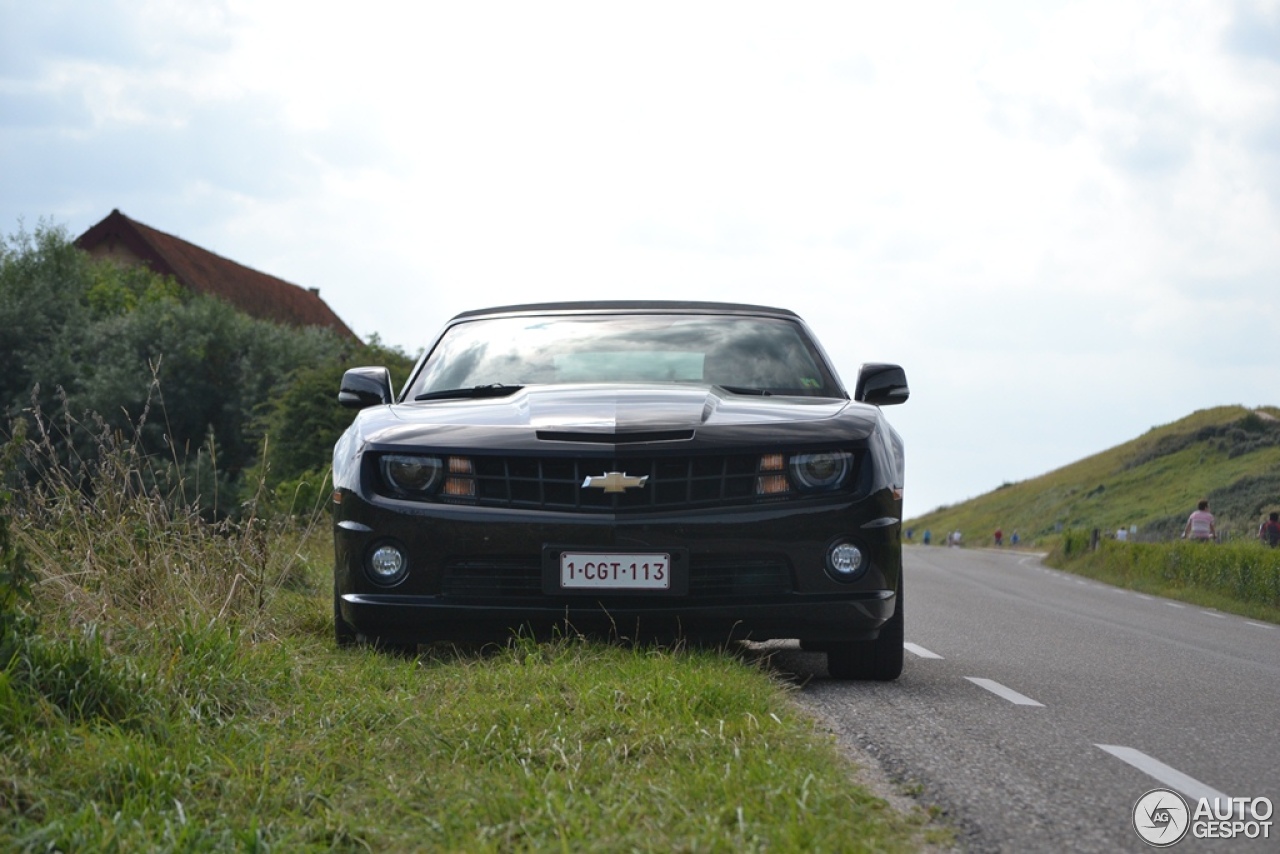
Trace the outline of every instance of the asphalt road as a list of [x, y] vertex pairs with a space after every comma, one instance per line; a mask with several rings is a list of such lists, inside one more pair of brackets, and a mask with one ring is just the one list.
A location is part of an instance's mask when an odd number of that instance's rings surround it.
[[[968, 851], [1151, 851], [1133, 828], [1134, 803], [1151, 789], [1169, 788], [1186, 796], [1193, 814], [1199, 796], [1266, 798], [1280, 807], [1280, 627], [1114, 588], [1044, 567], [1035, 555], [989, 550], [908, 547], [905, 552], [907, 662], [901, 679], [891, 683], [841, 683], [827, 679], [824, 657], [787, 648], [774, 651], [773, 664], [798, 682], [797, 700], [828, 720], [840, 738], [874, 756], [892, 779], [916, 792], [921, 804], [941, 807], [960, 832], [960, 845]], [[1280, 814], [1276, 814], [1268, 840], [1183, 838], [1171, 851], [1280, 851]]]

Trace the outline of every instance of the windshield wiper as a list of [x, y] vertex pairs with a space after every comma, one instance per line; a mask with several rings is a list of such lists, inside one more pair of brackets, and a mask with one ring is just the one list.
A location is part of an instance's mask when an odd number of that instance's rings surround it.
[[719, 387], [729, 392], [736, 394], [745, 395], [772, 396], [772, 392], [766, 389], [723, 385], [719, 385]]
[[524, 385], [508, 385], [499, 383], [462, 388], [440, 390], [417, 395], [413, 400], [418, 401], [446, 399], [472, 399], [509, 396], [522, 389]]

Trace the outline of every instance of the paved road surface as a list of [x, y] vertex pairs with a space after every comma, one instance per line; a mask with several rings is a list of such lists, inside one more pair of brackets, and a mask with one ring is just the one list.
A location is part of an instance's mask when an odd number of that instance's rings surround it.
[[[1169, 788], [1187, 795], [1194, 811], [1197, 796], [1266, 797], [1280, 807], [1280, 627], [1113, 588], [1043, 567], [1035, 556], [991, 550], [910, 547], [905, 550], [908, 655], [903, 677], [888, 684], [839, 683], [826, 678], [824, 657], [787, 648], [774, 653], [775, 666], [802, 682], [798, 700], [830, 720], [842, 736], [875, 756], [892, 778], [919, 790], [921, 803], [942, 806], [961, 830], [961, 844], [970, 851], [1151, 851], [1131, 826], [1134, 803], [1151, 788]], [[1171, 851], [1280, 851], [1280, 813], [1267, 841], [1182, 839]]]

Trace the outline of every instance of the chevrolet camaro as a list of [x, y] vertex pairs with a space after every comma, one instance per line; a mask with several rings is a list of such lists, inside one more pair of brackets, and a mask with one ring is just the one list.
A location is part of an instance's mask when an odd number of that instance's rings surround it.
[[894, 680], [903, 668], [903, 579], [901, 555], [903, 444], [881, 409], [905, 401], [910, 393], [902, 367], [880, 363], [862, 364], [850, 393], [804, 321], [788, 310], [739, 304], [647, 301], [537, 304], [469, 311], [452, 318], [426, 349], [398, 394], [385, 367], [358, 367], [345, 372], [338, 402], [359, 411], [333, 451], [334, 619], [337, 642], [409, 650], [421, 643], [500, 640], [520, 631], [711, 641], [797, 639], [804, 649], [825, 652], [831, 677]]

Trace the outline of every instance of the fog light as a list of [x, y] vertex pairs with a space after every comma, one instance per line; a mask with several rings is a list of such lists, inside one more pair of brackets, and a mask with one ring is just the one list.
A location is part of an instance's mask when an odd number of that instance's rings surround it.
[[407, 559], [401, 550], [392, 545], [381, 545], [370, 555], [369, 564], [370, 575], [374, 581], [380, 584], [392, 584], [397, 582], [404, 576], [407, 566]]
[[862, 551], [855, 545], [847, 542], [833, 545], [828, 554], [828, 567], [838, 580], [847, 581], [857, 578], [866, 568], [865, 558]]

